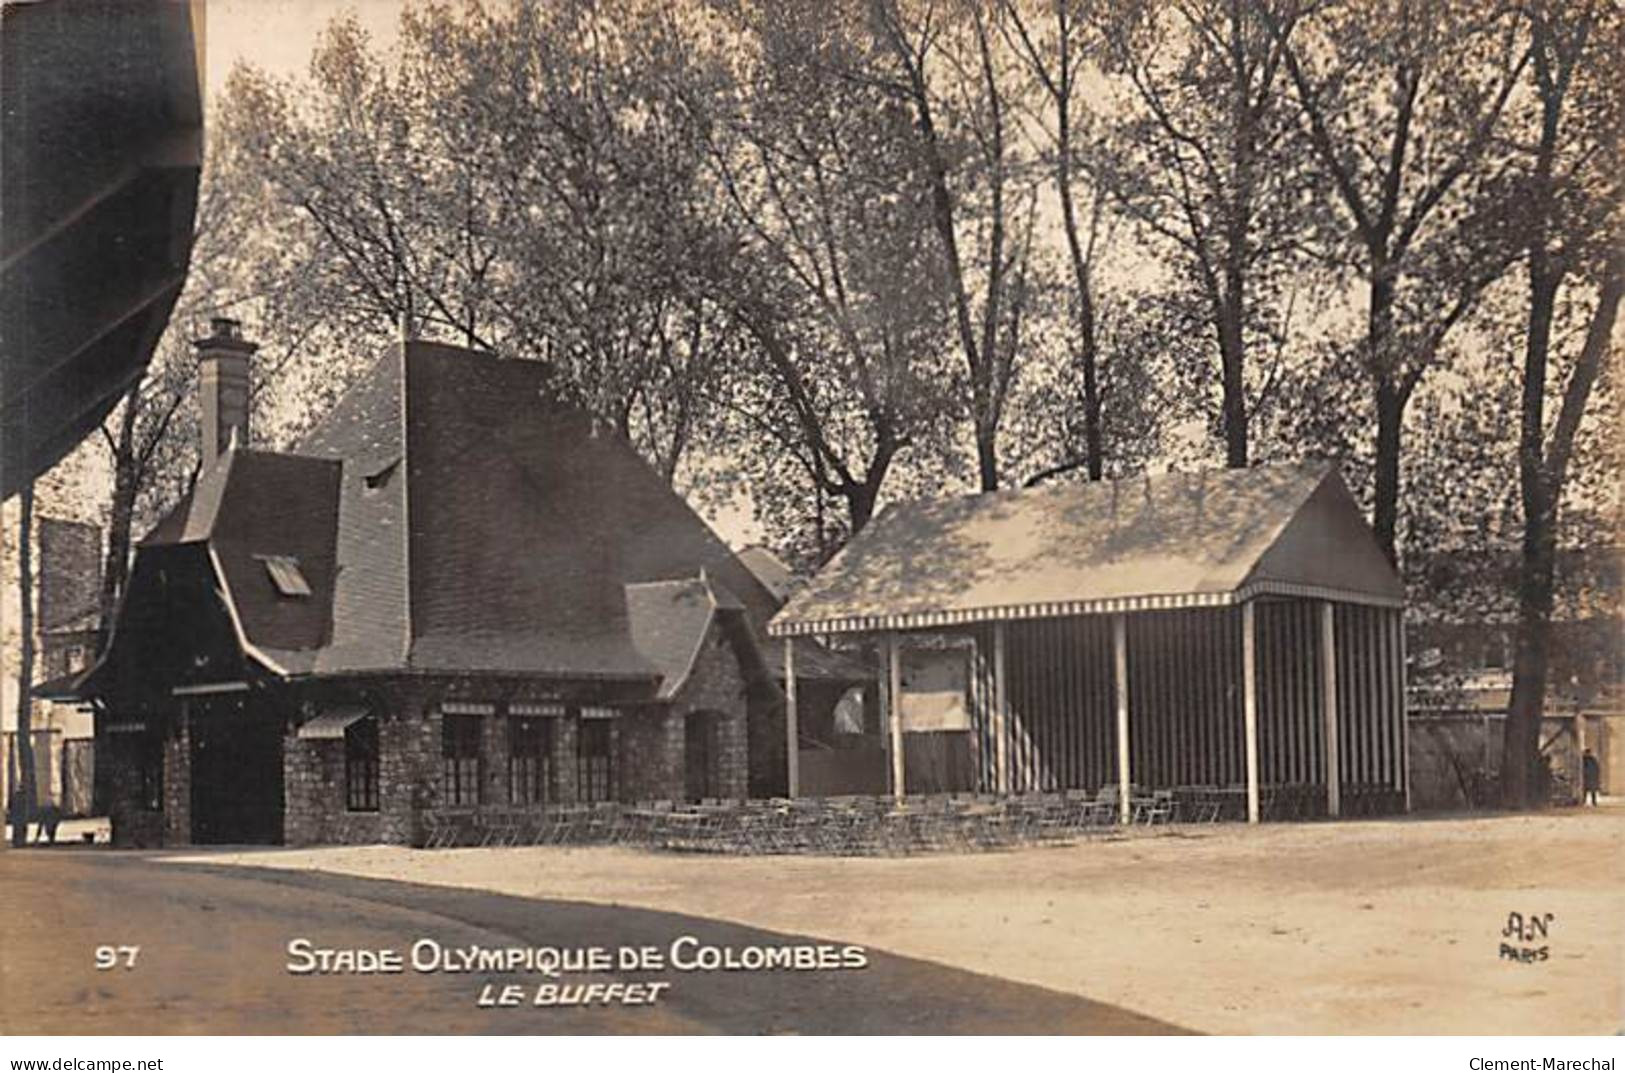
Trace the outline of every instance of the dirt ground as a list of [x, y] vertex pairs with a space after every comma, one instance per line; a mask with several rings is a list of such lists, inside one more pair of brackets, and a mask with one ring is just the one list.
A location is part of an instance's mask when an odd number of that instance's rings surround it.
[[[1625, 802], [1535, 815], [1261, 826], [1207, 826], [1001, 853], [896, 858], [727, 858], [602, 848], [534, 848], [424, 851], [393, 847], [202, 853], [173, 859], [294, 868], [680, 912], [852, 942], [1112, 1003], [1203, 1032], [1291, 1034], [1597, 1034], [1625, 1030]], [[1510, 913], [1551, 915], [1547, 937], [1523, 943], [1502, 935]], [[1502, 957], [1502, 943], [1546, 950], [1545, 959], [1523, 962]]]

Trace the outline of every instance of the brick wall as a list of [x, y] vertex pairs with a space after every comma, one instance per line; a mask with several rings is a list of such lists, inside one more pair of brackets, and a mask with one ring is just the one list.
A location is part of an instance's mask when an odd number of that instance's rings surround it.
[[164, 748], [163, 799], [163, 838], [165, 846], [183, 846], [191, 844], [191, 748], [188, 716], [184, 707], [171, 721], [165, 737]]
[[[446, 807], [440, 799], [442, 721], [437, 682], [397, 681], [376, 694], [379, 698], [379, 812], [350, 813], [345, 806], [343, 741], [300, 741], [292, 730], [284, 739], [285, 839], [289, 845], [369, 842], [424, 845], [434, 819], [469, 816], [475, 809]], [[731, 645], [719, 632], [708, 639], [677, 704], [627, 710], [613, 724], [613, 747], [617, 762], [618, 797], [624, 801], [681, 798], [685, 792], [685, 714], [700, 711], [717, 713], [715, 784], [724, 796], [745, 796], [749, 765], [743, 676]], [[482, 809], [510, 808], [508, 779], [509, 719], [499, 705], [498, 714], [481, 716]], [[553, 718], [553, 792], [557, 803], [579, 801], [577, 754], [580, 720], [574, 715]]]
[[105, 744], [98, 752], [99, 762], [106, 765], [109, 788], [109, 812], [113, 845], [122, 847], [145, 848], [162, 846], [164, 833], [164, 816], [162, 812], [147, 810], [140, 798], [139, 748], [141, 735], [122, 733], [105, 735], [102, 740]]
[[417, 683], [404, 683], [374, 693], [379, 740], [378, 811], [350, 811], [347, 806], [345, 778], [345, 747], [343, 739], [301, 740], [293, 727], [283, 740], [284, 840], [288, 845], [388, 843], [422, 845], [427, 833], [423, 813], [431, 806], [436, 789], [440, 750], [438, 714], [429, 711], [429, 692]]
[[409, 681], [389, 690], [389, 714], [380, 721], [380, 820], [378, 840], [386, 843], [422, 846], [427, 840], [426, 813], [437, 805], [441, 754], [441, 719], [427, 686]]
[[579, 798], [576, 744], [578, 735], [578, 721], [574, 718], [561, 718], [556, 721], [553, 733], [553, 752], [554, 792], [558, 801], [562, 803], [575, 803]]
[[318, 844], [328, 841], [332, 817], [343, 807], [343, 741], [304, 741], [291, 733], [285, 736], [283, 746], [284, 792], [284, 841], [291, 846]]
[[[380, 841], [381, 813], [348, 810], [346, 796], [345, 744], [343, 740], [301, 740], [291, 733], [284, 738], [284, 842], [289, 845], [336, 844], [372, 844]], [[382, 795], [383, 776], [380, 770], [380, 799]]]
[[714, 625], [701, 647], [689, 677], [675, 699], [672, 712], [676, 726], [673, 750], [676, 758], [677, 792], [682, 793], [684, 748], [683, 717], [690, 712], [709, 711], [717, 714], [717, 766], [712, 776], [722, 797], [745, 797], [749, 790], [750, 754], [747, 737], [746, 684], [736, 652], [724, 632]]
[[675, 800], [683, 795], [683, 725], [681, 717], [664, 704], [655, 707], [629, 710], [620, 717], [620, 751], [618, 757], [620, 796], [623, 801], [656, 800]]

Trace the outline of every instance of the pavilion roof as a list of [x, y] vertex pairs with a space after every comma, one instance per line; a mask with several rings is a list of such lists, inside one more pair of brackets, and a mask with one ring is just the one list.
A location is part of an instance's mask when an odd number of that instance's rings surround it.
[[775, 636], [910, 629], [998, 620], [1230, 605], [1263, 595], [1311, 597], [1385, 606], [1403, 605], [1404, 589], [1335, 469], [1328, 464], [1297, 464], [1162, 475], [1107, 482], [1073, 483], [897, 504], [886, 509], [773, 618], [768, 631]]

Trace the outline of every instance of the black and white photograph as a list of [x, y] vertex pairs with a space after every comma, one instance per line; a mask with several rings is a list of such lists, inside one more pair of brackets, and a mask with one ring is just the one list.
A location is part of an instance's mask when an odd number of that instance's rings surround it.
[[[1467, 1037], [1438, 1068], [1614, 1070], [1625, 1017], [1625, 12], [1617, 0], [6, 0], [0, 7], [0, 799], [0, 1050], [12, 1069], [163, 1069], [164, 1041], [96, 1050], [99, 1036], [1066, 1036]], [[380, 1063], [430, 1069], [408, 1041]]]

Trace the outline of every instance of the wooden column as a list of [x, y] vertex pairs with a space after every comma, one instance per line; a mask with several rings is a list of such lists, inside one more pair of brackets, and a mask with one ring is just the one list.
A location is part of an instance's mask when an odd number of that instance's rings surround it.
[[1009, 724], [1005, 624], [1001, 621], [993, 624], [994, 657], [993, 664], [994, 686], [994, 707], [992, 720], [995, 745], [995, 787], [999, 793], [1008, 793], [1010, 789], [1007, 736]]
[[904, 740], [901, 709], [901, 648], [897, 634], [887, 634], [888, 690], [888, 709], [893, 793], [898, 800], [902, 799], [905, 793]]
[[1407, 676], [1408, 667], [1403, 607], [1391, 611], [1398, 643], [1397, 672], [1398, 716], [1399, 721], [1401, 774], [1405, 810], [1407, 814], [1411, 809], [1411, 795], [1409, 735]]
[[1339, 718], [1337, 692], [1337, 658], [1335, 606], [1330, 600], [1321, 603], [1321, 626], [1324, 764], [1327, 787], [1327, 814], [1333, 818], [1340, 816], [1340, 763]]
[[787, 636], [784, 640], [784, 662], [786, 709], [787, 783], [787, 794], [791, 799], [799, 795], [799, 734], [796, 681], [793, 639]]
[[1243, 687], [1244, 715], [1245, 759], [1248, 822], [1257, 824], [1260, 820], [1259, 766], [1256, 635], [1256, 604], [1249, 600], [1242, 607]]
[[1130, 760], [1129, 687], [1126, 647], [1126, 615], [1116, 613], [1112, 620], [1112, 633], [1116, 710], [1120, 822], [1124, 824], [1131, 822], [1131, 783]]

